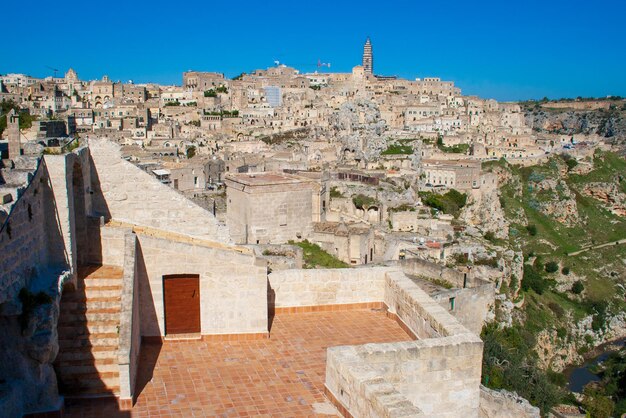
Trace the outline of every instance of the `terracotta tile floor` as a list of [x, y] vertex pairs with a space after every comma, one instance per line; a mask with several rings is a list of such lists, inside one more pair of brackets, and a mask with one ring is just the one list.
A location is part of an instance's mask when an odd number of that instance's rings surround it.
[[66, 417], [90, 417], [94, 416], [113, 417], [200, 417], [211, 416], [232, 417], [263, 416], [306, 417], [337, 413], [323, 394], [325, 374], [326, 348], [333, 346], [411, 340], [408, 335], [382, 311], [368, 310], [282, 314], [274, 318], [270, 339], [251, 341], [217, 342], [196, 341], [166, 342], [163, 346], [150, 344], [142, 347], [138, 387], [141, 392], [132, 411], [118, 411], [114, 400], [84, 400], [66, 402]]

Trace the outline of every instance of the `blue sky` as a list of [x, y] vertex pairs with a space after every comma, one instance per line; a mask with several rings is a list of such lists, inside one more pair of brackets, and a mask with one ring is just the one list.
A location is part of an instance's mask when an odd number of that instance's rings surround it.
[[64, 71], [71, 65], [82, 79], [100, 78], [107, 73], [113, 80], [180, 84], [185, 70], [216, 71], [231, 76], [258, 68], [268, 68], [276, 60], [304, 71], [314, 71], [318, 59], [332, 64], [331, 70], [345, 72], [360, 63], [363, 43], [368, 35], [372, 38], [376, 73], [410, 78], [432, 76], [454, 81], [465, 93], [505, 100], [586, 96], [626, 95], [626, 0], [566, 1], [561, 0], [489, 1], [470, 0], [426, 1], [367, 1], [355, 2], [316, 0], [308, 2], [290, 0], [221, 2], [207, 1], [72, 1], [55, 2], [38, 0], [30, 3], [8, 2], [2, 6], [3, 44], [0, 54], [0, 73], [22, 72], [37, 76], [53, 75], [48, 66]]

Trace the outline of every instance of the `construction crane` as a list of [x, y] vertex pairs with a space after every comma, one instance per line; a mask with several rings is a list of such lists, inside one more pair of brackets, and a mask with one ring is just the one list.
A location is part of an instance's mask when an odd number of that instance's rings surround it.
[[327, 67], [329, 70], [331, 66], [331, 63], [324, 63], [319, 59], [318, 58], [317, 67], [319, 68], [323, 67]]
[[45, 66], [50, 69], [54, 72], [54, 78], [58, 77], [57, 76], [57, 74], [59, 70], [55, 68], [49, 66]]

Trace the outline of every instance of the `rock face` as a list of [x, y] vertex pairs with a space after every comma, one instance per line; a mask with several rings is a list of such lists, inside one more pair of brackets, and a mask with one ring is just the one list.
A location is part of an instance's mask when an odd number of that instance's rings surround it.
[[52, 364], [58, 352], [57, 326], [59, 311], [59, 297], [51, 296], [50, 302], [27, 308], [18, 302], [5, 302], [0, 310], [0, 345], [2, 349], [2, 361], [0, 361], [0, 384], [6, 384], [12, 388], [11, 393], [4, 393], [0, 389], [0, 409], [12, 416], [10, 411], [15, 411], [19, 417], [24, 412], [36, 410], [53, 410], [58, 409], [60, 400], [58, 395], [57, 380]]
[[574, 195], [564, 180], [544, 179], [534, 184], [533, 190], [538, 199], [530, 203], [547, 216], [551, 217], [560, 223], [568, 226], [572, 226], [579, 223], [579, 218], [578, 209]]
[[619, 216], [626, 217], [626, 194], [621, 191], [617, 183], [587, 183], [582, 190], [582, 193], [604, 202], [607, 208], [613, 213]]
[[472, 193], [469, 197], [466, 205], [460, 215], [460, 219], [469, 225], [477, 227], [485, 232], [489, 231], [493, 232], [496, 237], [502, 239], [506, 239], [509, 234], [509, 224], [501, 206], [497, 190], [493, 189], [482, 193]]
[[568, 365], [581, 363], [585, 360], [578, 352], [579, 348], [584, 346], [591, 347], [596, 347], [607, 342], [626, 336], [626, 313], [621, 313], [610, 318], [605, 329], [593, 330], [593, 316], [590, 315], [579, 321], [571, 321], [570, 333], [571, 337], [566, 342], [559, 338], [556, 330], [543, 330], [538, 334], [537, 339], [536, 351], [538, 355], [538, 364], [543, 369], [551, 368], [554, 372], [562, 372]]
[[538, 109], [540, 110], [526, 111], [525, 116], [526, 124], [531, 127], [536, 131], [547, 133], [576, 134], [585, 134], [589, 135], [596, 134], [609, 138], [614, 138], [620, 140], [626, 139], [626, 120], [622, 117], [623, 112], [618, 109], [576, 110], [557, 111], [549, 109]]
[[540, 418], [540, 412], [539, 408], [534, 407], [525, 399], [513, 392], [509, 392], [505, 390], [497, 391], [481, 386], [480, 401], [480, 418]]
[[344, 103], [339, 110], [333, 117], [331, 121], [332, 128], [334, 128], [337, 138], [341, 145], [341, 150], [340, 160], [344, 162], [352, 162], [356, 160], [362, 160], [371, 161], [377, 158], [386, 148], [386, 140], [383, 136], [386, 126], [385, 122], [381, 117], [380, 111], [377, 105], [370, 100], [362, 99], [356, 99], [356, 100]]

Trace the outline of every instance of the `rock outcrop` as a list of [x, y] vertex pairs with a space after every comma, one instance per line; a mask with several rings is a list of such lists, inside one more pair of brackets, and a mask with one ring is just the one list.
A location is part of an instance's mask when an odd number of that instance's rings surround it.
[[515, 393], [504, 390], [497, 391], [481, 386], [480, 399], [480, 418], [540, 418], [540, 410], [532, 405], [525, 399]]
[[605, 203], [607, 209], [619, 216], [626, 217], [626, 193], [622, 192], [618, 184], [616, 183], [605, 183], [598, 182], [594, 183], [586, 183], [581, 192], [586, 195], [592, 197]]
[[344, 103], [336, 114], [332, 118], [331, 125], [335, 130], [337, 138], [341, 145], [341, 152], [340, 159], [344, 162], [352, 162], [356, 160], [374, 161], [386, 147], [386, 139], [383, 135], [387, 124], [382, 120], [379, 108], [374, 102], [364, 99], [356, 99], [356, 100]]

